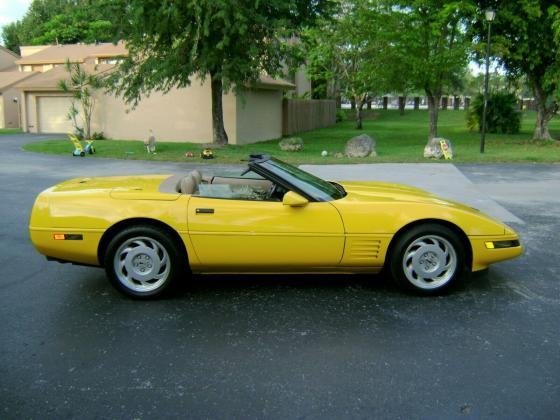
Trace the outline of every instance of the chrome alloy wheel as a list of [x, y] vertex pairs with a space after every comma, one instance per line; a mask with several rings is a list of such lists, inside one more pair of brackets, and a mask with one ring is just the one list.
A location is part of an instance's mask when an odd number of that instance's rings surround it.
[[434, 235], [427, 235], [415, 239], [407, 248], [403, 256], [402, 263], [405, 275], [410, 282], [418, 288], [426, 290], [439, 288], [444, 285], [452, 279], [457, 269], [457, 254], [452, 244], [446, 239], [440, 236]]
[[134, 237], [128, 239], [120, 246], [115, 254], [113, 264], [115, 273], [119, 281], [126, 287], [136, 292], [149, 292], [156, 289], [165, 283], [170, 273], [171, 267], [170, 258], [168, 252], [159, 242], [152, 238], [146, 237]]

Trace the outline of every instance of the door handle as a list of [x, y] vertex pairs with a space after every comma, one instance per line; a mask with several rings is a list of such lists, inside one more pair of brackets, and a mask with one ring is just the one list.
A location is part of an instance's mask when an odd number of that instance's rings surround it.
[[212, 208], [196, 208], [195, 213], [198, 214], [214, 214], [214, 209]]

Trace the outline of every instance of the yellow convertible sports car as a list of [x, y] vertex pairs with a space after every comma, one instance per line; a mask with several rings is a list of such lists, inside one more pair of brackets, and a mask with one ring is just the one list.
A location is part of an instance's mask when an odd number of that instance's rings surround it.
[[425, 191], [401, 185], [376, 182], [328, 182], [267, 155], [251, 155], [247, 169], [237, 177], [205, 176], [196, 170], [187, 174], [171, 175], [85, 178], [69, 180], [48, 189], [38, 196], [32, 210], [29, 227], [31, 239], [36, 248], [50, 260], [105, 267], [109, 279], [122, 293], [139, 298], [158, 296], [187, 273], [376, 273], [385, 268], [399, 286], [422, 295], [439, 293], [458, 283], [468, 272], [486, 269], [489, 264], [518, 256], [522, 251], [517, 234], [510, 228], [472, 208], [442, 199]]

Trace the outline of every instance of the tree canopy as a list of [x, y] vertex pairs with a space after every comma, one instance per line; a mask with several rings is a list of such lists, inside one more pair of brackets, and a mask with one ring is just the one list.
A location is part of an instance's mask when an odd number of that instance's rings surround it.
[[[498, 0], [479, 2], [481, 10], [491, 7], [496, 10], [495, 19], [492, 23], [492, 44], [493, 55], [497, 57], [504, 66], [509, 75], [515, 77], [524, 76], [532, 91], [536, 102], [537, 110], [537, 121], [533, 137], [537, 139], [551, 139], [547, 124], [558, 109], [558, 101], [560, 94], [560, 39], [555, 39], [555, 25], [559, 25], [560, 18], [557, 0], [520, 0], [516, 1]], [[479, 33], [483, 33], [480, 27], [482, 22], [478, 21]], [[485, 43], [485, 38], [480, 41]]]
[[313, 23], [317, 17], [328, 13], [333, 4], [328, 0], [245, 0], [233, 2], [226, 0], [201, 0], [181, 2], [153, 0], [130, 0], [128, 6], [128, 22], [122, 34], [129, 50], [129, 55], [112, 78], [115, 91], [133, 104], [154, 90], [167, 91], [174, 87], [186, 87], [195, 76], [202, 81], [209, 79], [211, 84], [212, 100], [213, 142], [227, 144], [228, 138], [223, 125], [222, 94], [232, 88], [239, 91], [244, 85], [257, 81], [262, 74], [274, 76], [279, 74], [289, 53], [290, 41], [302, 27]]
[[[412, 92], [424, 91], [428, 100], [430, 114], [428, 138], [437, 136], [438, 109], [442, 95], [477, 91], [473, 84], [480, 84], [481, 78], [465, 77], [469, 59], [481, 58], [485, 49], [487, 24], [483, 12], [489, 7], [496, 9], [496, 17], [492, 25], [492, 56], [497, 58], [507, 71], [508, 83], [500, 83], [511, 92], [514, 79], [529, 86], [537, 108], [537, 122], [534, 133], [534, 139], [549, 139], [548, 122], [558, 111], [560, 99], [560, 6], [556, 0], [241, 0], [234, 2], [225, 0], [33, 0], [24, 18], [2, 28], [3, 45], [18, 53], [20, 45], [67, 43], [125, 40], [130, 54], [111, 78], [113, 90], [133, 104], [154, 90], [167, 91], [172, 88], [188, 86], [193, 80], [210, 82], [212, 95], [213, 141], [227, 144], [228, 138], [223, 125], [222, 94], [234, 88], [239, 92], [265, 74], [277, 77], [292, 60], [305, 58], [308, 73], [317, 88], [321, 83], [326, 97], [338, 98], [341, 94], [357, 104], [356, 125], [361, 126], [361, 106], [374, 95], [393, 92], [405, 97]], [[294, 54], [295, 50], [301, 51], [299, 39], [304, 43], [305, 56]]]
[[[333, 78], [339, 80], [346, 95], [356, 100], [357, 105], [361, 105], [368, 93], [397, 91], [403, 95], [412, 90], [424, 90], [428, 98], [430, 113], [429, 139], [436, 136], [439, 101], [445, 90], [456, 86], [462, 78], [467, 65], [471, 41], [466, 30], [474, 14], [474, 5], [469, 1], [429, 0], [384, 0], [368, 2], [357, 0], [344, 0], [342, 10], [330, 26], [324, 26], [311, 37], [309, 58], [312, 64], [309, 69], [311, 76], [318, 78]], [[359, 109], [356, 116], [359, 121]]]
[[4, 26], [2, 30], [2, 39], [5, 46], [14, 52], [19, 53], [19, 46], [26, 45], [85, 43], [104, 42], [117, 40], [117, 35], [122, 23], [119, 18], [123, 16], [126, 0], [33, 0], [27, 12], [22, 19]]
[[385, 87], [379, 69], [383, 60], [381, 56], [382, 50], [380, 39], [383, 32], [371, 29], [378, 27], [383, 16], [382, 7], [371, 3], [353, 0], [343, 0], [341, 4], [341, 11], [333, 19], [325, 20], [318, 27], [307, 30], [303, 37], [308, 49], [307, 60], [307, 72], [312, 80], [326, 83], [329, 97], [334, 97], [341, 93], [347, 98], [352, 99], [356, 105], [356, 128], [362, 128], [361, 113], [362, 106], [372, 94], [381, 92]]

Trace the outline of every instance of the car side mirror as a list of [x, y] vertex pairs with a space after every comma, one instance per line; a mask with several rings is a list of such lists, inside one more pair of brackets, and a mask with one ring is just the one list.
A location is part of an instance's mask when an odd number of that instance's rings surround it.
[[292, 191], [289, 191], [283, 195], [283, 205], [289, 206], [292, 207], [301, 207], [306, 206], [309, 202], [307, 199], [296, 193]]

